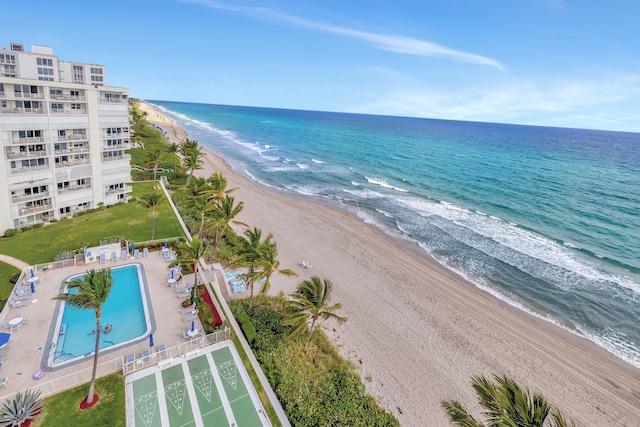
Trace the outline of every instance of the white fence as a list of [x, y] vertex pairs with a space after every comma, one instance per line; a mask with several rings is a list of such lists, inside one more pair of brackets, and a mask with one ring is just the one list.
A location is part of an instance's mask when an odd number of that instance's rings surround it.
[[[121, 372], [125, 375], [153, 365], [157, 363], [161, 365], [163, 361], [183, 356], [196, 350], [230, 338], [230, 329], [226, 327], [223, 329], [212, 333], [177, 345], [172, 347], [168, 347], [165, 354], [161, 356], [158, 352], [151, 353], [148, 359], [144, 361], [140, 360], [133, 363], [125, 364], [125, 358], [121, 357], [98, 364], [96, 377], [100, 378], [117, 372]], [[93, 365], [65, 376], [46, 382], [40, 382], [29, 388], [35, 391], [40, 390], [42, 398], [53, 395], [91, 381]], [[14, 397], [16, 392], [0, 397], [0, 402], [3, 402]]]

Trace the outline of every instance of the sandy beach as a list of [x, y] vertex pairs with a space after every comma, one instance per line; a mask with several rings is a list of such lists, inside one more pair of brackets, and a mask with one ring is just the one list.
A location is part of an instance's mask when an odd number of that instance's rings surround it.
[[[438, 264], [415, 245], [387, 235], [356, 217], [338, 209], [298, 197], [272, 191], [256, 185], [234, 171], [219, 157], [207, 151], [204, 168], [195, 174], [205, 177], [218, 170], [228, 179], [230, 187], [238, 187], [233, 196], [246, 203], [239, 220], [273, 234], [278, 246], [281, 267], [296, 270], [298, 277], [273, 277], [272, 293], [291, 293], [302, 279], [315, 275], [332, 280], [334, 284], [333, 302], [343, 303], [341, 314], [350, 318], [343, 326], [325, 322], [325, 330], [361, 374], [368, 391], [386, 408], [394, 413], [403, 426], [449, 426], [448, 418], [440, 406], [441, 400], [458, 399], [475, 410], [475, 395], [469, 384], [473, 375], [509, 375], [525, 386], [543, 394], [579, 426], [634, 426], [640, 423], [640, 371], [618, 359], [588, 341], [514, 308], [481, 291]], [[172, 141], [179, 143], [187, 134], [170, 120], [143, 103], [140, 108], [148, 112], [146, 119], [164, 128]], [[306, 269], [300, 265], [303, 260], [310, 262], [314, 268]]]

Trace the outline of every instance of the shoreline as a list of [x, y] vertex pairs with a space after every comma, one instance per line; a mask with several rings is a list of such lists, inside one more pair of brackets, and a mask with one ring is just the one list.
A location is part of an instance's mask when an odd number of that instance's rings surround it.
[[[213, 171], [219, 171], [228, 179], [230, 187], [239, 187], [232, 195], [246, 204], [238, 219], [275, 236], [282, 268], [291, 268], [300, 275], [293, 278], [278, 276], [273, 278], [272, 293], [291, 293], [300, 281], [314, 275], [331, 279], [334, 283], [333, 303], [343, 303], [341, 314], [349, 317], [349, 321], [338, 327], [331, 323], [324, 324], [324, 329], [346, 358], [353, 361], [369, 392], [404, 425], [449, 425], [446, 415], [440, 407], [440, 401], [454, 398], [470, 406], [477, 400], [470, 385], [472, 375], [509, 375], [525, 387], [540, 392], [578, 425], [632, 425], [640, 416], [640, 399], [635, 391], [640, 389], [640, 371], [597, 345], [550, 322], [527, 313], [496, 298], [442, 266], [412, 241], [388, 234], [351, 213], [323, 203], [261, 186], [234, 170], [227, 162], [206, 149], [205, 168], [195, 172], [199, 176], [210, 176]], [[146, 104], [157, 115], [147, 120], [180, 129], [173, 122]], [[304, 259], [314, 265], [312, 270], [303, 269], [298, 265]], [[176, 139], [181, 132], [173, 129]]]

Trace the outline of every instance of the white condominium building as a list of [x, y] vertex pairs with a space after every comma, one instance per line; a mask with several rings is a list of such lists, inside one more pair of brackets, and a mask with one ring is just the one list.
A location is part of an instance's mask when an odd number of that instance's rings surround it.
[[50, 47], [31, 45], [31, 52], [26, 52], [22, 45], [13, 43], [9, 49], [0, 47], [0, 172], [0, 234], [11, 228], [17, 228], [64, 217], [79, 211], [126, 200], [131, 187], [125, 184], [131, 181], [130, 156], [124, 152], [130, 145], [128, 89], [106, 86], [106, 66], [59, 60]]

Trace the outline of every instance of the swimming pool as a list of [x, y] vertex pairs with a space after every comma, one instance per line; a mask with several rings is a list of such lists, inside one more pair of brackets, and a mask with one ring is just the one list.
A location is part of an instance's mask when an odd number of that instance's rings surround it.
[[[155, 324], [148, 295], [143, 266], [136, 263], [112, 268], [111, 275], [115, 280], [109, 297], [102, 308], [101, 323], [103, 330], [107, 324], [112, 324], [111, 330], [107, 333], [102, 332], [100, 336], [100, 354], [118, 349], [146, 338], [153, 331]], [[95, 311], [76, 309], [60, 301], [57, 306], [54, 326], [51, 328], [49, 340], [50, 345], [45, 366], [51, 369], [57, 369], [93, 356], [95, 345]], [[81, 274], [67, 278], [61, 288], [61, 293], [66, 291], [66, 282], [85, 276]]]

